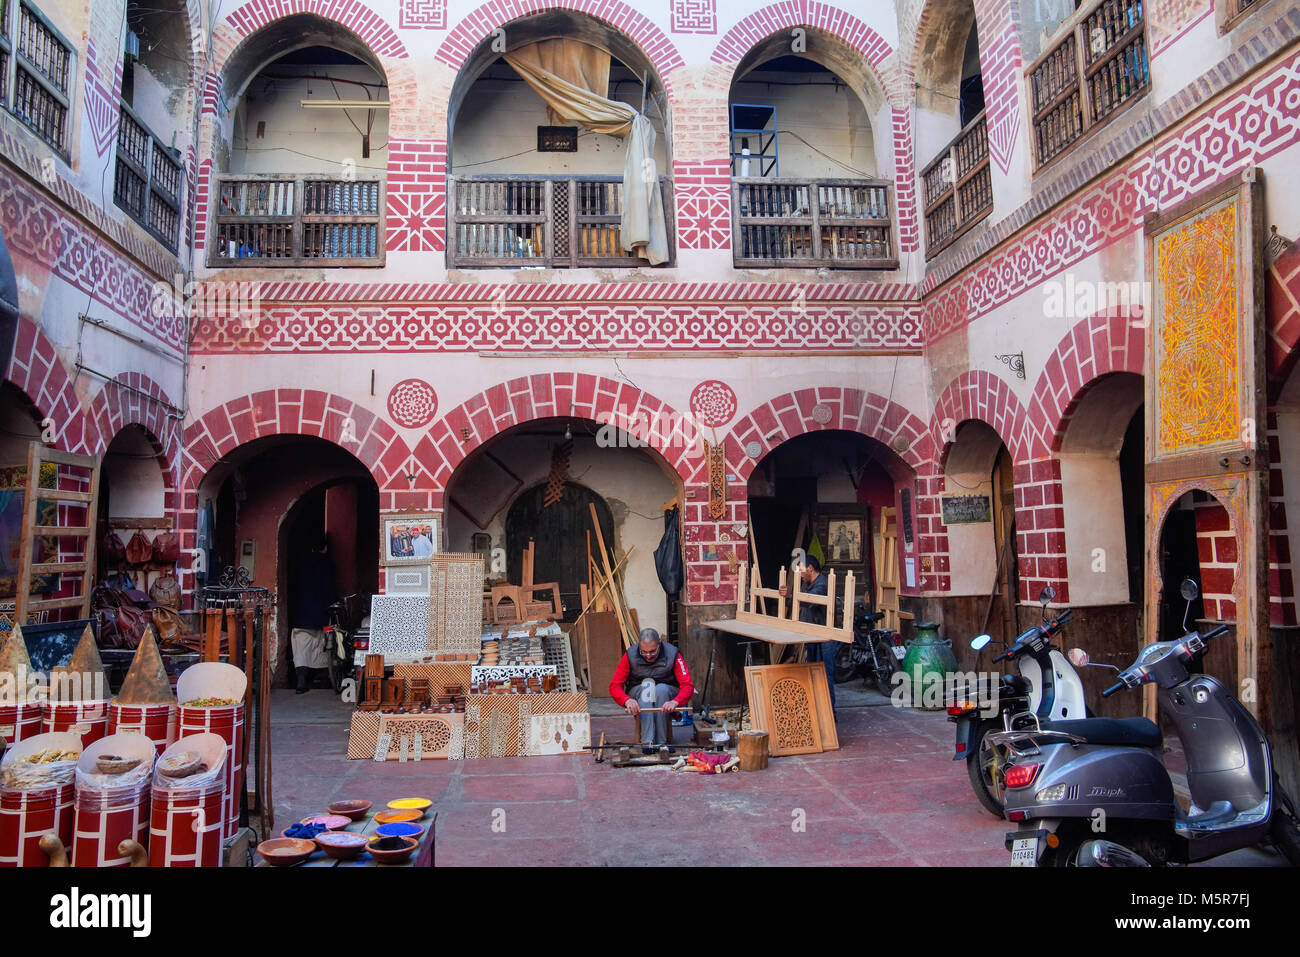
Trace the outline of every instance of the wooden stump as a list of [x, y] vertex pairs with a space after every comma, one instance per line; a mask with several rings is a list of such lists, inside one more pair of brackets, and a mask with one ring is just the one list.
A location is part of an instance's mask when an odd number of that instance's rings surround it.
[[758, 771], [766, 768], [768, 764], [769, 752], [768, 732], [759, 730], [746, 730], [739, 733], [737, 737], [737, 753], [740, 760], [740, 770], [745, 771]]

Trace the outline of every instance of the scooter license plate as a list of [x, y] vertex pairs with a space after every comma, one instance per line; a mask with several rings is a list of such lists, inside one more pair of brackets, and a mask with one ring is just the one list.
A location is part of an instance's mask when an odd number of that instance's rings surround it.
[[1012, 846], [1010, 866], [1017, 867], [1036, 867], [1038, 858], [1038, 837], [1015, 838]]
[[902, 660], [906, 657], [907, 649], [905, 646], [899, 646], [891, 646], [891, 650], [897, 660]]

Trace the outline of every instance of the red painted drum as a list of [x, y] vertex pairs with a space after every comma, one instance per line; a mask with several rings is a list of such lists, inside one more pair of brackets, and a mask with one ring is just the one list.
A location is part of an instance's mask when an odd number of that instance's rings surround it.
[[49, 856], [40, 846], [40, 839], [47, 834], [54, 834], [68, 850], [73, 837], [76, 760], [71, 758], [50, 762], [30, 763], [26, 759], [39, 753], [61, 751], [79, 758], [82, 750], [79, 737], [72, 734], [58, 733], [34, 735], [7, 750], [0, 765], [0, 867], [44, 867], [50, 864]]
[[43, 732], [43, 706], [41, 702], [35, 701], [21, 704], [7, 705], [0, 705], [0, 736], [4, 737], [11, 746]]
[[240, 809], [239, 795], [243, 786], [243, 764], [244, 704], [207, 707], [179, 707], [178, 733], [183, 737], [201, 733], [217, 734], [226, 744], [225, 773], [225, 807], [223, 813], [223, 839], [232, 837], [237, 829]]
[[[222, 863], [222, 849], [225, 818], [226, 742], [217, 734], [201, 734], [182, 738], [169, 747], [156, 765], [152, 781], [149, 838], [149, 859], [151, 867], [219, 867]], [[198, 754], [208, 769], [182, 778], [167, 777], [163, 772], [170, 757], [180, 758], [186, 751]]]
[[114, 701], [109, 704], [109, 720], [108, 729], [110, 734], [129, 731], [143, 734], [154, 742], [156, 753], [160, 756], [178, 737], [178, 723], [177, 706], [173, 703], [162, 704], [124, 705]]
[[66, 703], [45, 702], [43, 726], [45, 733], [55, 733], [64, 732], [77, 734], [81, 737], [82, 748], [87, 747], [108, 734], [108, 709], [107, 702], [103, 700]]
[[130, 854], [119, 849], [123, 841], [131, 840], [146, 848], [149, 840], [150, 808], [150, 780], [156, 753], [153, 742], [145, 735], [135, 732], [123, 732], [106, 736], [86, 749], [78, 763], [76, 775], [75, 822], [71, 860], [73, 867], [121, 867], [130, 865]]
[[[244, 786], [244, 743], [246, 676], [240, 669], [226, 663], [204, 662], [192, 666], [181, 673], [177, 683], [179, 737], [207, 733], [218, 734], [227, 744], [225, 763], [226, 787], [223, 838], [232, 837], [237, 830], [240, 807], [240, 795]], [[235, 702], [228, 704], [196, 705], [195, 701], [210, 702]]]

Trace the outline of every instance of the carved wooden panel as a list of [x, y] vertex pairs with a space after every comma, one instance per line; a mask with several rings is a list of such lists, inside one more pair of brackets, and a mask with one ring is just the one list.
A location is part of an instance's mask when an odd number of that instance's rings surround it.
[[769, 751], [772, 756], [811, 753], [838, 749], [838, 742], [824, 664], [819, 663], [797, 665], [751, 666], [745, 672], [752, 728], [769, 732]]
[[[1146, 220], [1146, 274], [1152, 290], [1147, 328], [1146, 563], [1146, 643], [1176, 637], [1159, 633], [1162, 594], [1177, 589], [1180, 583], [1162, 581], [1161, 538], [1170, 511], [1184, 494], [1194, 490], [1211, 494], [1228, 512], [1238, 547], [1234, 587], [1238, 680], [1254, 682], [1258, 693], [1242, 702], [1268, 725], [1268, 669], [1260, 666], [1261, 650], [1268, 647], [1267, 563], [1268, 509], [1263, 308], [1262, 203], [1254, 169], [1248, 169], [1226, 183]], [[1154, 716], [1154, 693], [1146, 698], [1147, 716]]]

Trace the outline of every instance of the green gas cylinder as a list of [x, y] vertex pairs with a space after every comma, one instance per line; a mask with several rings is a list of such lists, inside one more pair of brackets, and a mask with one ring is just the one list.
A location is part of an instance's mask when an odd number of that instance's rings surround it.
[[916, 624], [916, 636], [908, 644], [908, 650], [902, 664], [902, 671], [905, 677], [904, 686], [910, 692], [906, 702], [912, 707], [924, 710], [942, 710], [946, 708], [945, 693], [947, 677], [957, 670], [957, 662], [950, 641], [938, 635], [939, 624], [930, 620]]

